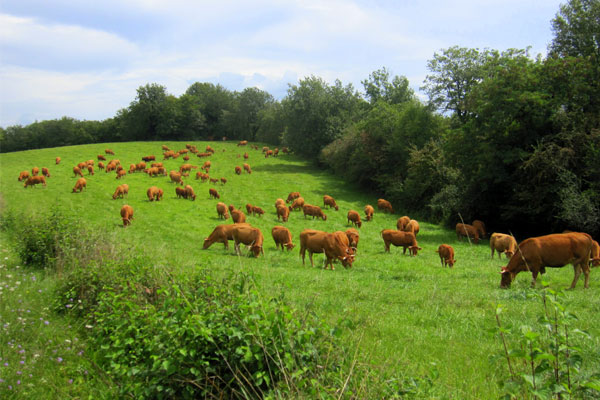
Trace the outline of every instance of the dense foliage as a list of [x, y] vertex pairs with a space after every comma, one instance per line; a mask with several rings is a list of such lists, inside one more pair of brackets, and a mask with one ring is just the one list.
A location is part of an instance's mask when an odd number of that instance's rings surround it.
[[551, 25], [555, 35], [546, 58], [532, 58], [527, 50], [511, 49], [504, 51], [471, 49], [454, 46], [434, 54], [428, 64], [429, 72], [422, 88], [430, 98], [426, 105], [416, 98], [405, 77], [392, 76], [386, 68], [375, 71], [364, 82], [364, 96], [337, 80], [332, 86], [318, 77], [311, 76], [290, 85], [286, 98], [278, 102], [268, 93], [253, 87], [234, 93], [219, 85], [196, 82], [179, 98], [169, 94], [164, 86], [150, 84], [139, 88], [136, 99], [113, 118], [100, 122], [75, 120], [68, 118], [0, 129], [0, 144], [2, 152], [71, 144], [117, 141], [155, 140], [242, 139], [289, 146], [295, 152], [329, 167], [347, 179], [376, 191], [396, 204], [396, 208], [437, 221], [453, 224], [462, 216], [465, 220], [484, 219], [492, 229], [534, 234], [567, 228], [600, 234], [600, 25], [600, 0], [572, 0], [561, 7]]

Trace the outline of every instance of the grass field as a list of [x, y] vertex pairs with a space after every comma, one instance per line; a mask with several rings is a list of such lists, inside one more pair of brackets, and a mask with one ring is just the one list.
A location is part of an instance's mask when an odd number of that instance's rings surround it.
[[[266, 297], [283, 293], [286, 299], [297, 308], [310, 310], [333, 326], [341, 328], [343, 337], [360, 362], [370, 364], [376, 373], [415, 377], [429, 375], [432, 370], [438, 370], [430, 396], [441, 398], [497, 398], [500, 394], [497, 382], [508, 375], [505, 362], [490, 359], [502, 351], [502, 345], [494, 329], [496, 305], [503, 304], [503, 322], [508, 325], [535, 325], [544, 308], [540, 302], [527, 297], [531, 276], [521, 273], [508, 291], [500, 289], [500, 268], [507, 260], [491, 259], [487, 239], [476, 245], [457, 241], [454, 232], [421, 220], [418, 241], [423, 249], [416, 258], [402, 255], [402, 249], [393, 247], [390, 253], [385, 253], [380, 231], [387, 228], [395, 229], [397, 217], [404, 215], [401, 204], [393, 204], [397, 214], [389, 215], [376, 211], [373, 222], [363, 222], [356, 260], [351, 270], [336, 264], [335, 272], [311, 267], [309, 260], [303, 265], [298, 253], [300, 232], [306, 228], [331, 231], [348, 229], [346, 214], [351, 208], [363, 215], [364, 204], [376, 205], [377, 194], [364, 192], [292, 155], [265, 159], [259, 151], [229, 143], [209, 143], [217, 151], [211, 158], [210, 176], [229, 180], [225, 185], [204, 183], [194, 179], [195, 171], [184, 182], [193, 186], [198, 198], [194, 201], [175, 198], [175, 185], [166, 177], [151, 178], [143, 173], [128, 174], [122, 181], [115, 179], [116, 175], [97, 170], [94, 176], [86, 176], [87, 189], [80, 193], [70, 193], [76, 181], [71, 168], [79, 162], [94, 159], [110, 147], [126, 169], [146, 155], [153, 154], [161, 161], [161, 144], [176, 150], [184, 148], [185, 143], [142, 142], [76, 146], [30, 151], [0, 155], [0, 188], [5, 209], [20, 209], [28, 213], [58, 208], [68, 215], [76, 215], [92, 229], [106, 231], [133, 251], [150, 255], [159, 267], [176, 274], [205, 266], [224, 278], [239, 270], [249, 271]], [[222, 244], [214, 244], [209, 250], [202, 250], [203, 239], [222, 221], [217, 217], [215, 200], [209, 199], [209, 187], [217, 188], [223, 201], [245, 211], [245, 203], [261, 206], [266, 212], [262, 217], [247, 216], [247, 222], [261, 229], [265, 237], [264, 257], [236, 257], [232, 243], [227, 251]], [[594, 372], [600, 371], [600, 280], [595, 269], [590, 278], [590, 289], [584, 290], [581, 280], [575, 290], [567, 292], [564, 301], [570, 311], [579, 316], [576, 327], [590, 333], [592, 338], [581, 342], [585, 359], [584, 370]], [[274, 206], [276, 198], [285, 198], [291, 191], [299, 191], [308, 203], [322, 206], [324, 193], [334, 196], [340, 211], [326, 210], [327, 221], [305, 219], [300, 212], [292, 212], [287, 223], [278, 222]], [[35, 167], [49, 167], [51, 175], [45, 187], [24, 188], [17, 178], [20, 172]], [[290, 252], [277, 251], [269, 233], [274, 225], [285, 225], [291, 230], [296, 247]], [[553, 289], [567, 288], [573, 277], [573, 269], [569, 266], [562, 269], [550, 269], [545, 278]], [[453, 269], [443, 268], [435, 251], [442, 242], [455, 248], [457, 262]], [[123, 204], [131, 204], [135, 213], [132, 225], [123, 230], [119, 212]], [[240, 155], [248, 151], [253, 174], [234, 175], [234, 167], [245, 162]], [[164, 189], [163, 202], [148, 202], [146, 189], [154, 185]], [[130, 184], [128, 198], [112, 200], [112, 194], [119, 183]], [[167, 171], [178, 169], [184, 160], [164, 160]], [[189, 162], [200, 167], [205, 160], [192, 156]], [[315, 254], [315, 267], [323, 266], [323, 255]], [[208, 143], [194, 142], [201, 151]], [[62, 160], [59, 166], [53, 163], [58, 155]]]

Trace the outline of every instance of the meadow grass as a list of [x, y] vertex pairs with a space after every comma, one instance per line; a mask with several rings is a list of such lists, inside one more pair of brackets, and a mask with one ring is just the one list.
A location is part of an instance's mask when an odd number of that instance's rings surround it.
[[[348, 229], [346, 212], [352, 208], [362, 215], [365, 204], [376, 205], [377, 194], [365, 192], [292, 155], [265, 159], [260, 151], [226, 142], [192, 142], [202, 151], [208, 143], [217, 151], [212, 157], [201, 159], [192, 154], [189, 163], [200, 166], [206, 159], [212, 162], [210, 177], [227, 177], [227, 185], [204, 183], [194, 179], [195, 169], [184, 181], [193, 187], [197, 195], [196, 201], [176, 199], [174, 184], [166, 177], [151, 178], [143, 173], [128, 174], [122, 181], [115, 179], [116, 174], [97, 170], [94, 176], [85, 176], [89, 184], [82, 193], [70, 193], [76, 181], [71, 167], [111, 148], [126, 169], [145, 155], [154, 154], [161, 162], [161, 144], [176, 150], [185, 148], [182, 142], [141, 142], [86, 145], [12, 153], [0, 155], [0, 187], [6, 210], [19, 209], [27, 214], [56, 209], [69, 215], [75, 215], [90, 228], [107, 232], [134, 254], [142, 253], [151, 257], [156, 265], [175, 276], [203, 267], [224, 279], [239, 271], [249, 272], [265, 297], [283, 294], [288, 302], [299, 309], [313, 312], [340, 332], [349, 349], [348, 357], [357, 357], [358, 362], [371, 365], [375, 374], [414, 377], [427, 376], [436, 371], [430, 396], [444, 398], [497, 398], [500, 394], [497, 382], [508, 376], [506, 363], [493, 357], [501, 352], [501, 343], [495, 331], [495, 311], [498, 304], [504, 305], [503, 321], [507, 326], [536, 325], [543, 306], [527, 296], [532, 275], [521, 273], [508, 291], [500, 289], [500, 268], [507, 260], [491, 259], [487, 239], [476, 245], [457, 240], [454, 232], [421, 220], [418, 241], [423, 249], [416, 258], [401, 254], [403, 249], [394, 247], [386, 254], [379, 231], [388, 228], [395, 229], [397, 217], [403, 215], [402, 204], [393, 204], [397, 214], [391, 215], [376, 211], [373, 222], [363, 222], [356, 260], [351, 270], [336, 264], [336, 271], [322, 270], [323, 255], [314, 254], [315, 268], [311, 268], [308, 255], [304, 266], [299, 256], [299, 233], [306, 228], [331, 231]], [[209, 187], [219, 190], [221, 200], [245, 211], [245, 203], [261, 206], [266, 212], [262, 217], [247, 216], [247, 221], [262, 231], [265, 237], [264, 255], [256, 259], [249, 256], [236, 257], [232, 242], [228, 251], [219, 242], [207, 250], [202, 250], [203, 241], [218, 224], [231, 222], [218, 220], [215, 200], [209, 199]], [[600, 282], [593, 270], [589, 290], [583, 290], [583, 281], [565, 296], [565, 303], [579, 318], [577, 328], [590, 332], [592, 339], [580, 342], [586, 355], [584, 369], [597, 372], [600, 368]], [[327, 221], [304, 218], [301, 212], [292, 212], [287, 223], [278, 222], [274, 205], [276, 198], [286, 198], [291, 191], [299, 191], [307, 203], [322, 206], [324, 193], [334, 196], [340, 211], [326, 210]], [[49, 167], [51, 174], [47, 187], [24, 188], [17, 178], [20, 171], [35, 167]], [[275, 224], [290, 228], [296, 248], [289, 252], [276, 251], [270, 232]], [[549, 269], [546, 276], [551, 288], [566, 288], [574, 277], [571, 266], [560, 269]], [[457, 262], [453, 269], [442, 268], [436, 249], [442, 242], [454, 246]], [[131, 226], [123, 230], [119, 210], [124, 203], [133, 206], [135, 218]], [[145, 190], [153, 184], [164, 190], [163, 202], [148, 202]], [[129, 183], [130, 189], [128, 198], [112, 200], [111, 195], [119, 183]], [[246, 162], [252, 166], [253, 174], [234, 175], [234, 167]], [[184, 160], [164, 160], [167, 170], [177, 170]], [[62, 157], [61, 165], [53, 165], [56, 156]], [[238, 156], [245, 152], [251, 155], [247, 161]]]

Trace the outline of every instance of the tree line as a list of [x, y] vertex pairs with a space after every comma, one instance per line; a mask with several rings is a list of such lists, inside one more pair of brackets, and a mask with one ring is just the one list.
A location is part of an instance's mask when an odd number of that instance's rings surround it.
[[332, 85], [313, 75], [289, 86], [287, 94], [280, 102], [263, 90], [251, 87], [238, 92], [210, 83], [194, 83], [179, 97], [170, 95], [164, 86], [150, 83], [137, 89], [136, 99], [112, 118], [102, 121], [80, 121], [68, 118], [0, 129], [0, 148], [2, 152], [86, 143], [151, 140], [247, 140], [287, 146], [296, 153], [330, 169], [348, 181], [378, 193], [399, 208], [425, 219], [453, 224], [462, 218], [467, 222], [475, 218], [484, 220], [494, 229], [524, 234], [536, 234], [571, 229], [600, 235], [600, 0], [571, 0], [560, 8], [552, 22], [554, 36], [546, 57], [532, 57], [526, 49], [484, 50], [454, 46], [435, 53], [427, 65], [429, 72], [421, 89], [429, 98], [422, 102], [410, 88], [408, 80], [402, 76], [394, 76], [385, 68], [373, 72], [362, 82], [364, 94], [337, 80]]

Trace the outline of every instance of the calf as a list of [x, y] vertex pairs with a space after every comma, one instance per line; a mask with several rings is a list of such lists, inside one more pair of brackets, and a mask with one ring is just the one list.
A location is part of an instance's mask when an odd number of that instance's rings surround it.
[[265, 255], [264, 254], [263, 246], [264, 238], [262, 232], [257, 228], [252, 227], [248, 225], [242, 224], [235, 224], [232, 231], [233, 241], [234, 239], [236, 253], [241, 256], [241, 253], [239, 245], [242, 243], [246, 245], [249, 245], [251, 250], [255, 257], [257, 257], [261, 254]]
[[394, 214], [393, 208], [390, 202], [384, 199], [378, 199], [377, 203], [378, 209]]
[[77, 180], [75, 185], [72, 191], [73, 193], [80, 192], [85, 188], [86, 188], [86, 183], [87, 185], [85, 178], [82, 177]]
[[513, 236], [505, 234], [499, 233], [493, 233], [490, 238], [491, 257], [492, 259], [494, 255], [494, 251], [497, 251], [500, 259], [501, 253], [504, 252], [507, 258], [511, 258], [515, 254], [517, 246], [516, 240]]
[[31, 176], [26, 179], [26, 180], [24, 184], [24, 188], [26, 188], [29, 186], [33, 186], [41, 183], [44, 186], [46, 186], [46, 181], [44, 176]]
[[218, 193], [216, 189], [212, 188], [209, 189], [209, 194], [210, 198], [220, 199], [220, 195]]
[[293, 249], [295, 245], [292, 242], [292, 236], [290, 231], [286, 227], [280, 226], [274, 226], [272, 229], [272, 236], [276, 245], [276, 247], [278, 250], [280, 245], [283, 252], [285, 246], [289, 251]]
[[155, 186], [153, 186], [147, 189], [147, 196], [150, 202], [155, 201], [160, 201], [162, 198], [163, 194], [163, 190]]
[[128, 205], [123, 205], [120, 211], [120, 213], [123, 223], [123, 227], [125, 227], [128, 225], [130, 225], [132, 220], [133, 220], [133, 216], [134, 212], [132, 207]]
[[374, 208], [370, 205], [366, 205], [364, 208], [365, 215], [366, 221], [371, 221], [373, 218], [374, 212]]
[[353, 210], [349, 210], [347, 216], [347, 220], [350, 224], [351, 223], [359, 228], [361, 228], [362, 224], [359, 213]]
[[304, 229], [300, 235], [300, 254], [302, 258], [303, 266], [305, 261], [305, 252], [308, 251], [311, 264], [314, 267], [312, 255], [315, 253], [325, 253], [326, 259], [325, 270], [329, 264], [334, 271], [333, 260], [339, 260], [345, 268], [351, 267], [355, 256], [353, 251], [349, 245], [349, 241], [347, 236], [344, 232], [338, 231], [331, 233], [316, 230]]
[[327, 216], [325, 215], [320, 207], [308, 204], [305, 204], [302, 209], [303, 209], [304, 218], [308, 215], [313, 217], [313, 221], [315, 217], [321, 217], [323, 221], [327, 220]]
[[403, 247], [403, 254], [406, 254], [407, 247], [409, 250], [409, 255], [413, 256], [417, 255], [419, 250], [423, 250], [418, 245], [415, 235], [411, 232], [406, 232], [389, 229], [385, 229], [380, 232], [384, 242], [386, 252], [390, 252], [390, 244]]
[[479, 234], [476, 228], [471, 225], [459, 223], [457, 223], [456, 226], [455, 231], [456, 229], [457, 238], [461, 241], [462, 237], [466, 237], [472, 239], [475, 244], [478, 244], [479, 240]]
[[451, 268], [453, 268], [453, 266], [456, 261], [454, 258], [454, 249], [450, 246], [446, 244], [441, 244], [436, 251], [439, 255], [442, 266], [443, 268], [447, 265]]
[[339, 210], [339, 206], [336, 203], [335, 199], [332, 197], [328, 195], [324, 195], [323, 198], [324, 206], [328, 206], [328, 208], [329, 208], [333, 207], [337, 212]]

